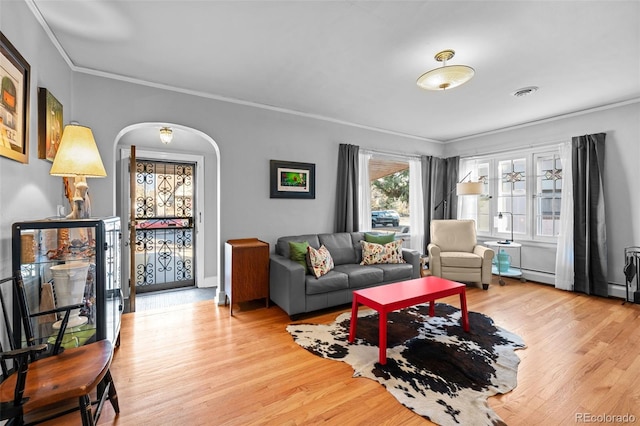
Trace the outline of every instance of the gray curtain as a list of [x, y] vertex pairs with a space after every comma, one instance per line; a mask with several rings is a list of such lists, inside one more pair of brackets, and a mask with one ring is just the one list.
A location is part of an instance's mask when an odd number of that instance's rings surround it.
[[359, 198], [358, 193], [359, 157], [359, 146], [344, 144], [339, 144], [338, 169], [337, 186], [336, 195], [335, 232], [356, 232], [359, 228]]
[[458, 179], [458, 173], [459, 157], [453, 157], [446, 159], [429, 156], [421, 156], [424, 209], [424, 214], [425, 244], [430, 243], [430, 223], [432, 219], [451, 219], [457, 217], [457, 197], [455, 190]]
[[603, 181], [605, 146], [605, 133], [572, 137], [573, 196], [574, 200], [574, 291], [607, 297], [608, 293], [607, 272], [607, 249], [605, 211]]

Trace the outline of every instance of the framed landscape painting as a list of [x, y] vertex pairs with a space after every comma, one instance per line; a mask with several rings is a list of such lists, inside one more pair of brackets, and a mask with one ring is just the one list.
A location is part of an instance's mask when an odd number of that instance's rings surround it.
[[63, 105], [45, 88], [38, 88], [38, 158], [47, 160], [53, 162], [61, 140], [63, 129]]
[[310, 163], [290, 162], [286, 161], [270, 160], [270, 198], [286, 198], [309, 199], [315, 199], [315, 164]]
[[0, 155], [24, 163], [28, 163], [29, 92], [30, 66], [4, 35], [0, 31]]

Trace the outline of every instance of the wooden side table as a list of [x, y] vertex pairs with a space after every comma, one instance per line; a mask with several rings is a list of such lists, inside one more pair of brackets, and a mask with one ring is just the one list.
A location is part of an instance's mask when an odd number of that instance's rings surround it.
[[266, 299], [266, 307], [269, 307], [269, 244], [256, 238], [248, 238], [246, 239], [236, 239], [228, 240], [225, 244], [225, 287], [229, 294], [230, 315], [233, 315], [233, 304], [264, 298]]

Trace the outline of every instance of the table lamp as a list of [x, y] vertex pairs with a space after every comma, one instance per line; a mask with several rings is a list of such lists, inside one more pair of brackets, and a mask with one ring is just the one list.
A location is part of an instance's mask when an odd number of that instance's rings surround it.
[[64, 127], [61, 142], [50, 171], [51, 176], [74, 177], [74, 191], [72, 207], [72, 211], [66, 218], [73, 219], [88, 218], [90, 214], [90, 202], [86, 177], [106, 177], [106, 172], [103, 164], [91, 129], [73, 122]]

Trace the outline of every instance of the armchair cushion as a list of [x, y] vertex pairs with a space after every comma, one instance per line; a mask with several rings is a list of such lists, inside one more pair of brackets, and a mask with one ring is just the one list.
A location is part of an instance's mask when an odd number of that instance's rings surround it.
[[440, 247], [441, 252], [473, 252], [476, 242], [476, 237], [475, 222], [472, 220], [433, 220], [431, 223], [431, 243]]
[[473, 253], [461, 252], [441, 252], [440, 256], [441, 262], [442, 267], [454, 267], [473, 268], [481, 268], [483, 260], [481, 256]]

